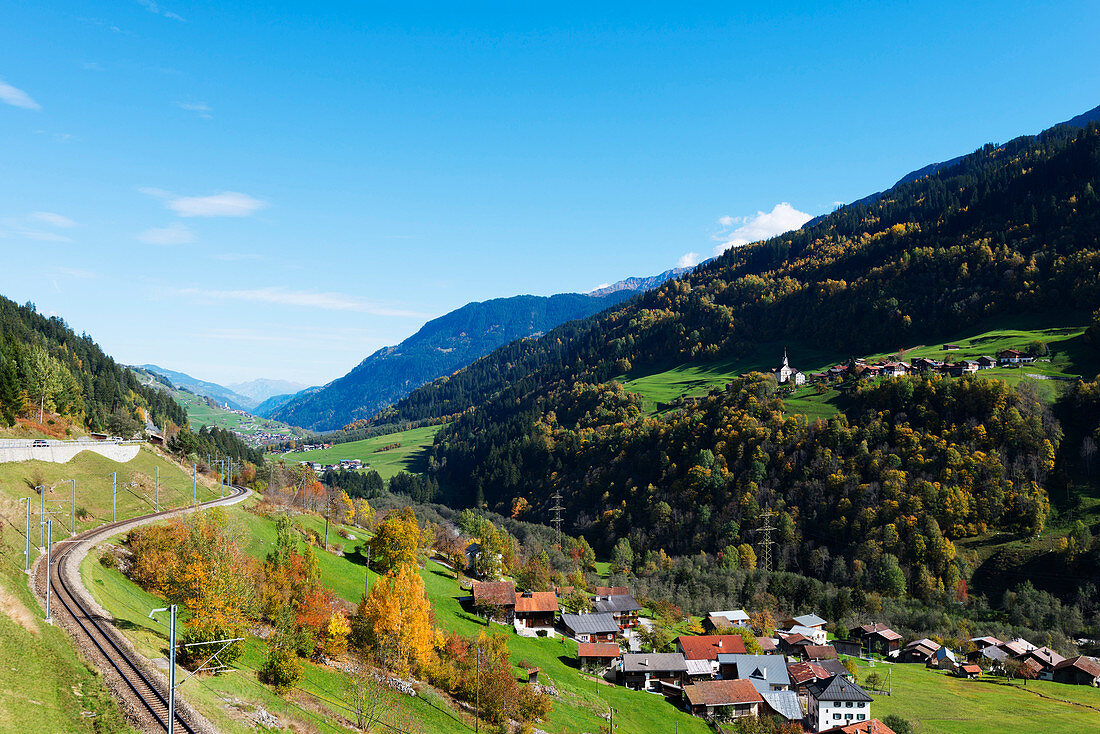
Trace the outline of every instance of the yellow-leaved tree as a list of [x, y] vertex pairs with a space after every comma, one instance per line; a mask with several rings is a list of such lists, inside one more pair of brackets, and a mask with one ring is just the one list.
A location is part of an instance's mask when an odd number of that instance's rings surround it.
[[430, 605], [424, 594], [424, 583], [413, 564], [402, 564], [377, 581], [369, 594], [360, 601], [353, 623], [353, 640], [357, 647], [373, 653], [381, 665], [401, 676], [407, 675], [411, 669], [427, 665], [431, 660], [435, 649], [443, 640], [433, 625]]
[[403, 566], [416, 566], [421, 539], [421, 535], [415, 514], [411, 508], [406, 507], [387, 516], [378, 526], [373, 537], [369, 542], [372, 569], [384, 575]]

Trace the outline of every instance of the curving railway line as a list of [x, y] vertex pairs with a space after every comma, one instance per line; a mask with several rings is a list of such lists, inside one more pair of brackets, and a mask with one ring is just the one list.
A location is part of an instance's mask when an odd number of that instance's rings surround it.
[[[171, 516], [206, 508], [240, 502], [250, 493], [244, 487], [233, 487], [233, 493], [223, 498], [188, 507], [154, 513], [106, 524], [77, 535], [58, 547], [52, 556], [50, 583], [53, 596], [53, 613], [73, 637], [75, 642], [108, 678], [116, 678], [115, 692], [128, 705], [131, 716], [141, 722], [148, 731], [167, 731], [168, 702], [166, 681], [158, 674], [150, 672], [147, 661], [133, 650], [107, 618], [96, 612], [80, 580], [79, 564], [88, 549], [105, 539], [127, 529]], [[209, 729], [196, 721], [197, 717], [177, 699], [174, 731], [195, 734]], [[36, 585], [41, 596], [45, 590], [44, 574], [39, 573]]]

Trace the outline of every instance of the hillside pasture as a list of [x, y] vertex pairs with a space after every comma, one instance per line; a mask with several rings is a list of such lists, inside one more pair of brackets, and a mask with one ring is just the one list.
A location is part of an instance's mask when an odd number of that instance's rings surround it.
[[[283, 455], [287, 461], [308, 461], [331, 464], [347, 459], [358, 459], [379, 473], [386, 480], [403, 471], [417, 473], [424, 471], [426, 467], [427, 453], [442, 425], [432, 425], [346, 443], [336, 444], [328, 449], [289, 452]], [[399, 442], [399, 447], [387, 449], [385, 447]]]

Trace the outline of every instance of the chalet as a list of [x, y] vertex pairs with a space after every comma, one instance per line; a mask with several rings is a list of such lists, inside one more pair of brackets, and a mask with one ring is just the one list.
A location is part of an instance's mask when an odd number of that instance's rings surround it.
[[787, 669], [791, 684], [795, 691], [801, 694], [806, 693], [806, 686], [811, 683], [833, 677], [824, 667], [816, 663], [809, 662], [787, 663]]
[[923, 638], [909, 643], [899, 651], [898, 658], [898, 662], [905, 663], [916, 663], [927, 664], [931, 659], [933, 655], [941, 646], [927, 638]]
[[899, 377], [907, 375], [911, 369], [909, 365], [903, 362], [887, 361], [881, 365], [882, 369], [882, 375], [886, 377]]
[[997, 358], [998, 364], [1012, 364], [1029, 363], [1034, 361], [1034, 357], [1030, 356], [1023, 352], [1013, 349], [1007, 349], [997, 352]]
[[828, 679], [807, 685], [808, 701], [806, 721], [811, 732], [820, 732], [835, 727], [858, 723], [870, 720], [870, 706], [872, 699], [859, 685], [840, 676], [834, 676]]
[[746, 652], [744, 640], [740, 635], [702, 635], [700, 636], [679, 636], [675, 642], [675, 649], [683, 655], [688, 661], [697, 660], [707, 661], [716, 672], [718, 656], [722, 653], [741, 654]]
[[622, 655], [622, 663], [619, 673], [620, 682], [627, 687], [635, 690], [660, 691], [663, 686], [680, 687], [683, 683], [687, 670], [686, 660], [681, 653], [627, 653]]
[[749, 616], [744, 610], [738, 609], [736, 610], [714, 611], [708, 613], [702, 623], [704, 630], [711, 631], [739, 626], [748, 628], [750, 620]]
[[996, 368], [997, 362], [995, 358], [987, 356], [980, 356], [975, 360], [978, 364], [978, 368], [981, 370]]
[[1031, 650], [1036, 649], [1037, 646], [1022, 638], [1014, 638], [1014, 639], [1003, 643], [997, 647], [1006, 652], [1009, 657], [1016, 657], [1021, 656]]
[[686, 659], [687, 669], [685, 673], [685, 684], [714, 679], [716, 674], [714, 666], [707, 660], [700, 660]]
[[878, 654], [884, 656], [899, 650], [902, 636], [891, 629], [883, 623], [871, 623], [852, 628], [849, 632], [849, 640], [858, 642], [864, 655]]
[[790, 689], [790, 680], [783, 656], [773, 655], [731, 654], [720, 653], [718, 657], [719, 672], [721, 679], [747, 679], [761, 692]]
[[824, 632], [824, 628], [826, 624], [826, 620], [815, 614], [807, 614], [798, 616], [790, 617], [779, 620], [780, 625], [787, 627], [802, 626], [810, 629]]
[[800, 371], [789, 366], [786, 350], [784, 350], [783, 362], [781, 366], [772, 370], [778, 384], [789, 384], [797, 386], [805, 384], [806, 380], [806, 375]]
[[631, 593], [630, 588], [623, 586], [597, 586], [595, 589], [595, 595], [604, 597], [613, 596], [630, 595]]
[[989, 645], [979, 650], [975, 650], [967, 654], [966, 658], [968, 662], [977, 663], [984, 661], [991, 666], [1000, 667], [1009, 657], [1008, 653], [996, 645]]
[[1053, 680], [1062, 683], [1078, 685], [1089, 685], [1095, 687], [1100, 686], [1100, 664], [1096, 659], [1083, 656], [1077, 656], [1062, 661], [1053, 669]]
[[942, 366], [942, 362], [932, 359], [922, 358], [918, 358], [911, 361], [911, 371], [916, 373], [933, 372], [939, 370]]
[[1047, 647], [1038, 647], [1028, 651], [1017, 659], [1024, 661], [1033, 660], [1039, 665], [1038, 677], [1044, 680], [1053, 680], [1053, 671], [1056, 666], [1066, 659], [1056, 652]]
[[830, 642], [836, 650], [838, 654], [843, 655], [859, 657], [864, 656], [864, 651], [860, 641], [851, 639], [843, 640], [839, 639], [835, 639]]
[[690, 713], [711, 717], [718, 714], [724, 717], [735, 718], [747, 716], [759, 716], [765, 700], [752, 684], [744, 680], [721, 680], [717, 681], [704, 681], [685, 686], [684, 695]]
[[483, 582], [474, 581], [472, 587], [474, 608], [480, 614], [488, 619], [494, 619], [506, 624], [511, 624], [515, 615], [516, 594], [513, 581]]
[[806, 645], [801, 647], [800, 652], [804, 660], [811, 661], [818, 661], [834, 659], [838, 659], [837, 650], [831, 645]]
[[561, 614], [562, 625], [570, 636], [582, 643], [595, 642], [613, 642], [620, 631], [619, 627], [613, 616], [608, 613], [598, 613], [594, 614]]
[[986, 647], [1003, 645], [1003, 641], [997, 638], [990, 636], [983, 636], [979, 637], [970, 638], [969, 642], [973, 644], [977, 650], [985, 649]]
[[896, 734], [896, 732], [881, 721], [877, 719], [871, 719], [866, 721], [845, 725], [838, 726], [824, 730], [821, 734]]
[[801, 657], [801, 647], [807, 645], [812, 645], [813, 641], [801, 634], [795, 633], [786, 633], [780, 632], [777, 645], [778, 651], [785, 655], [789, 655]]
[[778, 632], [781, 635], [785, 634], [789, 636], [794, 635], [800, 635], [811, 641], [811, 644], [826, 644], [827, 640], [827, 632], [822, 628], [809, 627], [799, 624], [794, 624], [789, 629]]
[[959, 677], [971, 679], [980, 677], [982, 670], [980, 666], [975, 664], [964, 664], [957, 667], [955, 674]]
[[621, 630], [638, 626], [638, 613], [642, 608], [631, 595], [613, 595], [611, 596], [597, 596], [593, 603], [594, 611], [601, 613], [610, 613], [615, 619]]
[[827, 372], [817, 372], [813, 373], [808, 373], [808, 382], [813, 383], [826, 382], [830, 380], [830, 374]]
[[956, 351], [960, 349], [959, 345], [953, 344], [944, 344], [942, 347], [943, 351]]
[[979, 368], [978, 362], [971, 360], [962, 360], [951, 365], [949, 369], [951, 376], [960, 377], [967, 374], [971, 374], [977, 372]]
[[848, 366], [844, 365], [836, 365], [826, 370], [826, 374], [830, 380], [843, 379], [849, 372]]
[[579, 665], [582, 670], [597, 671], [609, 668], [621, 654], [618, 644], [605, 642], [583, 642], [579, 644], [578, 657]]
[[541, 592], [526, 591], [516, 594], [514, 604], [514, 619], [517, 627], [550, 629], [554, 627], [556, 615], [559, 607], [557, 597], [553, 592]]

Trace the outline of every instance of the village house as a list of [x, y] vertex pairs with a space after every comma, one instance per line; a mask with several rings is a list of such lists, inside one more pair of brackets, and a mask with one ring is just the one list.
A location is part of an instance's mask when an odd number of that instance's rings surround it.
[[608, 669], [621, 654], [618, 644], [611, 642], [583, 642], [579, 645], [578, 658], [580, 669], [588, 671], [598, 671]]
[[811, 644], [823, 645], [827, 643], [828, 634], [823, 628], [814, 627], [810, 627], [800, 624], [795, 624], [777, 634], [781, 635], [785, 634], [789, 636], [794, 635], [800, 635], [810, 641]]
[[732, 628], [737, 626], [744, 627], [749, 627], [750, 617], [743, 609], [732, 610], [716, 611], [709, 612], [703, 620], [702, 625], [705, 631], [714, 631], [720, 629]]
[[553, 592], [541, 592], [525, 591], [516, 595], [514, 602], [514, 619], [516, 628], [540, 629], [552, 632], [559, 607], [557, 597]]
[[746, 716], [757, 716], [761, 715], [764, 698], [750, 682], [743, 680], [721, 680], [717, 681], [703, 681], [685, 686], [684, 694], [690, 713], [711, 717], [717, 714], [734, 718]]
[[716, 677], [716, 672], [710, 661], [704, 660], [700, 660], [686, 659], [685, 685], [688, 684], [706, 680], [712, 680]]
[[975, 361], [977, 362], [979, 370], [991, 369], [996, 367], [997, 363], [996, 359], [988, 356], [980, 356]]
[[916, 663], [927, 664], [934, 654], [941, 646], [931, 640], [925, 638], [912, 641], [906, 645], [899, 651], [898, 658], [898, 662], [905, 663]]
[[763, 654], [773, 654], [778, 652], [778, 648], [777, 639], [770, 637], [757, 637], [757, 642]]
[[783, 362], [781, 366], [772, 370], [778, 384], [789, 384], [797, 386], [805, 384], [806, 380], [805, 374], [798, 370], [790, 367], [787, 356], [786, 350], [784, 350]]
[[813, 641], [801, 634], [797, 633], [789, 633], [779, 632], [777, 647], [779, 652], [783, 654], [801, 658], [801, 647], [808, 645], [812, 645]]
[[960, 349], [959, 345], [953, 344], [944, 344], [941, 348], [945, 351], [956, 351]]
[[808, 662], [787, 663], [787, 669], [793, 690], [800, 695], [804, 696], [807, 691], [807, 686], [811, 683], [833, 677], [830, 673], [818, 663]]
[[840, 676], [808, 684], [807, 688], [808, 700], [808, 707], [806, 719], [811, 732], [820, 732], [830, 728], [870, 720], [870, 705], [873, 699], [859, 685]]
[[881, 374], [885, 377], [901, 377], [907, 375], [910, 370], [910, 366], [904, 362], [894, 361], [887, 361], [881, 365]]
[[997, 352], [997, 360], [999, 364], [1012, 364], [1029, 363], [1034, 361], [1034, 357], [1029, 356], [1024, 352], [1013, 349], [1007, 349]]
[[[825, 644], [826, 640], [825, 631], [826, 620], [815, 614], [805, 614], [803, 615], [789, 617], [779, 620], [780, 626], [792, 629], [796, 627], [803, 627], [823, 635], [818, 643], [816, 636], [806, 635], [815, 640], [816, 644]], [[804, 634], [804, 630], [795, 630]]]
[[561, 618], [562, 625], [570, 636], [580, 642], [613, 642], [620, 631], [619, 627], [613, 616], [608, 613], [582, 614], [574, 614], [562, 613]]
[[1048, 647], [1037, 647], [1026, 652], [1017, 658], [1022, 662], [1034, 661], [1038, 666], [1037, 674], [1040, 679], [1047, 680], [1053, 680], [1053, 671], [1056, 666], [1064, 661], [1065, 658]]
[[975, 664], [962, 664], [957, 667], [955, 674], [959, 677], [971, 679], [980, 677], [982, 670], [980, 666]]
[[686, 659], [679, 653], [627, 653], [622, 655], [622, 664], [619, 671], [619, 679], [621, 684], [633, 690], [660, 691], [667, 686], [678, 690], [683, 684], [687, 669]]
[[1100, 663], [1096, 659], [1083, 656], [1076, 656], [1065, 660], [1055, 666], [1052, 677], [1055, 682], [1077, 685], [1089, 685], [1095, 687], [1100, 686]]
[[942, 362], [933, 359], [923, 358], [918, 358], [911, 361], [911, 371], [916, 373], [933, 372], [939, 370], [942, 366]]
[[929, 667], [936, 667], [941, 668], [948, 667], [953, 668], [959, 663], [953, 651], [945, 646], [940, 646], [934, 650], [926, 664]]
[[718, 666], [717, 660], [720, 653], [745, 653], [746, 649], [743, 638], [738, 635], [702, 635], [700, 636], [681, 636], [676, 639], [675, 644], [676, 650], [682, 654], [688, 661], [707, 661], [713, 672], [717, 672]]
[[593, 607], [595, 612], [612, 614], [621, 629], [628, 629], [638, 626], [638, 613], [642, 608], [632, 596], [628, 594], [622, 595], [596, 596], [593, 602]]
[[1022, 638], [1015, 638], [1012, 640], [1001, 643], [998, 647], [1005, 652], [1010, 657], [1018, 657], [1023, 655], [1029, 651], [1036, 649], [1037, 646]]
[[803, 659], [809, 661], [815, 661], [834, 660], [839, 658], [836, 649], [831, 645], [806, 645], [800, 647], [800, 652]]
[[902, 636], [891, 629], [883, 623], [871, 623], [852, 628], [849, 632], [849, 641], [858, 642], [861, 652], [856, 654], [867, 656], [874, 654], [885, 656], [899, 650]]
[[613, 596], [630, 595], [631, 593], [629, 587], [623, 586], [596, 586], [594, 592], [596, 596], [605, 597]]
[[473, 604], [476, 611], [483, 616], [510, 625], [514, 620], [516, 597], [514, 583], [510, 581], [484, 582], [475, 581], [472, 586]]
[[950, 364], [949, 371], [952, 377], [960, 377], [968, 374], [972, 374], [977, 372], [979, 368], [978, 362], [971, 360], [962, 360], [951, 365]]
[[718, 658], [719, 674], [722, 679], [747, 679], [761, 692], [790, 689], [790, 681], [784, 657], [776, 655], [764, 655], [719, 653]]

